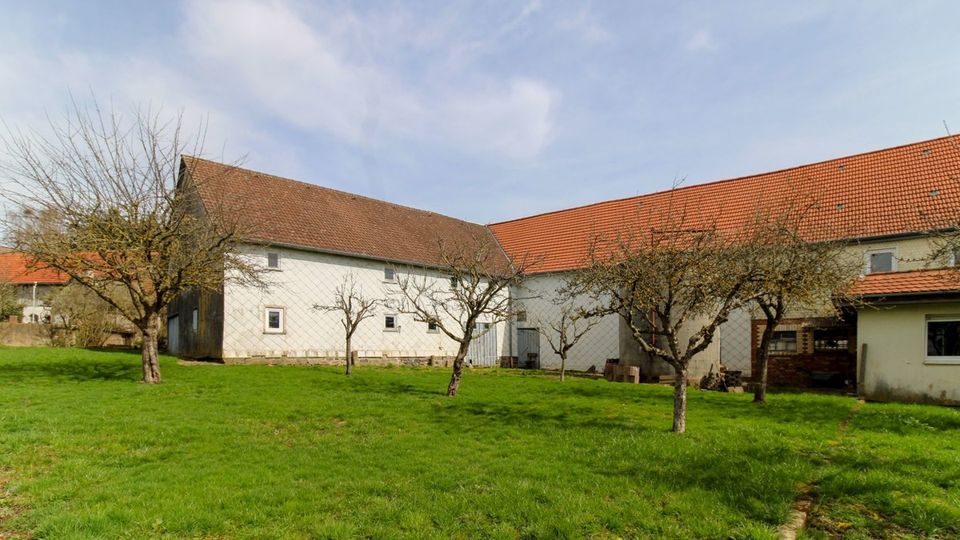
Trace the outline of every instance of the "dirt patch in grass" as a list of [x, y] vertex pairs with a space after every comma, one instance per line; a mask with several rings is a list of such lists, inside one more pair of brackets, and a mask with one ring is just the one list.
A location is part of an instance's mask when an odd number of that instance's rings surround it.
[[15, 493], [11, 492], [9, 488], [12, 475], [12, 471], [8, 468], [4, 468], [0, 467], [0, 540], [24, 540], [32, 538], [32, 534], [12, 529], [8, 525], [15, 517], [23, 513], [26, 509], [23, 505], [18, 502]]

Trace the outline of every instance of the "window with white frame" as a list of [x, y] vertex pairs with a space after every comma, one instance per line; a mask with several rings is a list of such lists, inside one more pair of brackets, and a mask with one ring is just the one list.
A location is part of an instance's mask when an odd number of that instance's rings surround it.
[[284, 333], [285, 329], [285, 308], [281, 307], [266, 307], [264, 310], [264, 333], [270, 333], [277, 334]]
[[396, 282], [396, 273], [394, 269], [388, 267], [384, 269], [384, 282]]
[[438, 333], [439, 329], [437, 323], [434, 321], [429, 321], [427, 324], [427, 329], [428, 333]]
[[191, 329], [192, 327], [193, 332], [197, 332], [199, 324], [199, 311], [196, 307], [192, 311]]
[[273, 270], [279, 270], [281, 261], [280, 258], [280, 254], [277, 252], [267, 252], [267, 268]]
[[865, 252], [865, 266], [864, 273], [868, 274], [886, 272], [891, 272], [896, 270], [896, 265], [895, 250], [889, 249], [887, 250], [873, 250]]
[[399, 331], [399, 326], [397, 316], [396, 314], [386, 314], [384, 317], [384, 331]]
[[450, 288], [451, 290], [455, 290], [459, 288], [459, 280], [456, 276], [451, 276], [450, 279]]
[[927, 363], [960, 364], [960, 315], [954, 316], [944, 316], [928, 317], [926, 321], [927, 346], [926, 359]]
[[769, 346], [769, 351], [772, 353], [788, 354], [797, 352], [797, 332], [793, 330], [788, 331], [774, 331]]

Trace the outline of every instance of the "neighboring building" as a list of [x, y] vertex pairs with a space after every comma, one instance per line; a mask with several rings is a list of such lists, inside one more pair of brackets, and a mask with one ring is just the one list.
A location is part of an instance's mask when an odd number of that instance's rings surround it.
[[853, 288], [858, 299], [869, 304], [858, 306], [857, 335], [861, 352], [858, 367], [860, 393], [867, 399], [888, 401], [928, 401], [960, 405], [960, 276], [953, 270], [929, 269], [866, 275]]
[[[200, 159], [184, 157], [185, 181], [196, 182], [204, 208], [219, 208], [223, 200], [243, 213], [251, 228], [243, 254], [267, 268], [270, 287], [264, 290], [227, 281], [222, 294], [184, 294], [168, 308], [168, 349], [183, 356], [219, 358], [229, 362], [267, 361], [310, 362], [343, 362], [343, 333], [338, 313], [318, 311], [313, 306], [333, 303], [336, 286], [351, 273], [365, 295], [396, 300], [396, 280], [411, 271], [451, 284], [442, 267], [440, 240], [450, 249], [482, 242], [498, 246], [487, 227], [420, 210]], [[380, 308], [375, 318], [362, 322], [352, 340], [362, 363], [447, 362], [457, 351], [456, 343], [438, 330], [399, 312], [394, 303]], [[502, 322], [483, 334], [467, 358], [472, 365], [495, 365], [510, 351], [512, 336]], [[497, 247], [490, 262], [501, 267], [509, 264], [504, 253]]]
[[54, 270], [33, 264], [24, 254], [7, 249], [0, 248], [0, 284], [6, 284], [13, 287], [17, 303], [22, 307], [22, 311], [19, 315], [21, 321], [27, 323], [35, 323], [50, 322], [50, 309], [48, 300], [55, 291], [68, 283], [69, 277]]
[[[529, 255], [541, 260], [527, 281], [526, 288], [551, 290], [564, 274], [586, 264], [590, 243], [595, 237], [616, 238], [618, 234], [654, 234], [682, 214], [685, 228], [717, 227], [722, 232], [734, 232], [746, 226], [759, 210], [776, 214], [800, 207], [805, 213], [802, 234], [809, 240], [842, 240], [849, 243], [848, 255], [863, 261], [865, 274], [924, 268], [936, 246], [927, 231], [960, 223], [960, 137], [946, 137], [777, 171], [605, 202], [493, 224], [492, 229], [510, 256]], [[832, 306], [825, 306], [821, 312], [793, 314], [781, 325], [770, 364], [770, 383], [801, 386], [846, 383], [855, 369], [856, 317], [838, 320]], [[764, 326], [746, 309], [733, 313], [709, 348], [699, 355], [691, 365], [691, 374], [699, 377], [719, 362], [750, 375], [756, 334]], [[672, 373], [668, 365], [641, 352], [627, 330], [615, 318], [603, 321], [597, 337], [603, 344], [578, 347], [571, 352], [570, 364], [580, 369], [591, 365], [599, 368], [608, 356], [640, 367], [645, 378]], [[549, 302], [538, 302], [526, 320], [549, 319], [555, 313]], [[543, 367], [559, 366], [559, 359], [543, 343], [539, 350]]]
[[[925, 269], [936, 246], [928, 231], [949, 228], [960, 221], [960, 137], [946, 137], [783, 170], [588, 205], [482, 226], [431, 213], [281, 178], [193, 158], [184, 158], [204, 189], [204, 205], [219, 204], [215, 199], [241, 200], [254, 227], [246, 253], [278, 267], [275, 286], [268, 293], [228, 284], [222, 295], [185, 295], [170, 309], [171, 344], [179, 354], [239, 360], [254, 358], [334, 359], [343, 352], [337, 315], [317, 313], [309, 306], [328, 301], [334, 286], [348, 271], [362, 277], [365, 291], [388, 291], [385, 272], [411, 266], [428, 268], [438, 280], [445, 275], [436, 256], [435, 240], [492, 235], [510, 258], [537, 260], [522, 288], [510, 292], [525, 311], [516, 321], [496, 328], [496, 356], [511, 358], [520, 366], [555, 368], [560, 362], [536, 330], [556, 315], [555, 292], [567, 274], [586, 264], [591, 241], [598, 236], [614, 238], [619, 234], [653, 234], [681, 213], [687, 228], [717, 227], [722, 232], [740, 231], [760, 210], [775, 214], [802, 207], [805, 215], [802, 233], [809, 241], [840, 240], [847, 243], [849, 256], [863, 261], [865, 276]], [[856, 355], [875, 318], [852, 309], [841, 321], [830, 305], [821, 310], [790, 314], [777, 331], [770, 371], [772, 384], [807, 385], [844, 385], [856, 378]], [[361, 356], [369, 359], [442, 357], [452, 355], [452, 343], [400, 315], [386, 311], [361, 326], [355, 341]], [[607, 316], [572, 352], [567, 365], [574, 370], [601, 369], [609, 359], [640, 366], [645, 379], [673, 372], [664, 362], [644, 355], [618, 316]], [[690, 374], [697, 377], [719, 362], [750, 376], [756, 336], [763, 324], [748, 310], [739, 310], [723, 325], [712, 345], [695, 359]]]

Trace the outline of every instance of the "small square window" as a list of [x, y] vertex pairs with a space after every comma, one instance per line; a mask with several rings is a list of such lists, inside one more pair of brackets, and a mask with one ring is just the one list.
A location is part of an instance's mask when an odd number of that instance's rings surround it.
[[192, 316], [191, 327], [194, 332], [198, 331], [199, 321], [199, 311], [195, 307], [192, 311]]
[[429, 333], [437, 333], [439, 330], [437, 323], [433, 321], [431, 321], [427, 323], [427, 328]]
[[450, 288], [451, 290], [455, 290], [459, 288], [459, 281], [457, 277], [450, 277]]
[[391, 282], [396, 282], [396, 271], [392, 268], [384, 268], [384, 281]]
[[881, 251], [870, 251], [865, 254], [865, 273], [868, 274], [895, 271], [895, 259], [893, 250], [885, 250]]
[[267, 252], [267, 268], [269, 269], [280, 270], [280, 254], [276, 252]]
[[399, 327], [397, 319], [397, 316], [393, 314], [389, 314], [384, 316], [384, 330], [389, 331], [398, 331]]
[[525, 311], [518, 311], [516, 314], [516, 321], [519, 322], [526, 322], [527, 320], [527, 312]]
[[285, 308], [269, 307], [265, 309], [265, 318], [264, 333], [284, 333], [285, 327]]

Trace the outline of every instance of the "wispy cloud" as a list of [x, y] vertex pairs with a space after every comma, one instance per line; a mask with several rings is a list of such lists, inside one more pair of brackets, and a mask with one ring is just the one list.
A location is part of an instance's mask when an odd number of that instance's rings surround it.
[[609, 41], [613, 39], [613, 34], [601, 23], [597, 17], [588, 7], [584, 7], [574, 15], [563, 17], [557, 21], [556, 27], [560, 30], [574, 35], [584, 42], [593, 44], [605, 42]]
[[703, 51], [708, 52], [716, 51], [719, 46], [713, 34], [708, 30], [703, 29], [696, 32], [686, 40], [684, 46], [688, 51], [699, 52]]
[[[497, 155], [520, 159], [535, 156], [549, 144], [553, 132], [559, 93], [542, 80], [526, 77], [481, 77], [482, 92], [476, 91], [477, 79], [465, 85], [455, 80], [437, 81], [437, 85], [414, 84], [378, 57], [350, 48], [351, 43], [363, 42], [363, 35], [343, 35], [344, 31], [369, 32], [369, 24], [356, 24], [338, 28], [335, 40], [324, 27], [310, 25], [294, 7], [280, 2], [248, 2], [231, 2], [229, 10], [214, 2], [196, 2], [186, 10], [183, 34], [191, 54], [239, 90], [248, 92], [253, 105], [265, 108], [289, 124], [308, 130], [320, 129], [353, 144], [371, 144], [383, 137], [415, 138], [456, 145], [465, 152], [491, 152]], [[377, 29], [380, 41], [403, 40], [409, 28], [395, 25]], [[510, 25], [536, 11], [537, 4], [530, 4]]]

